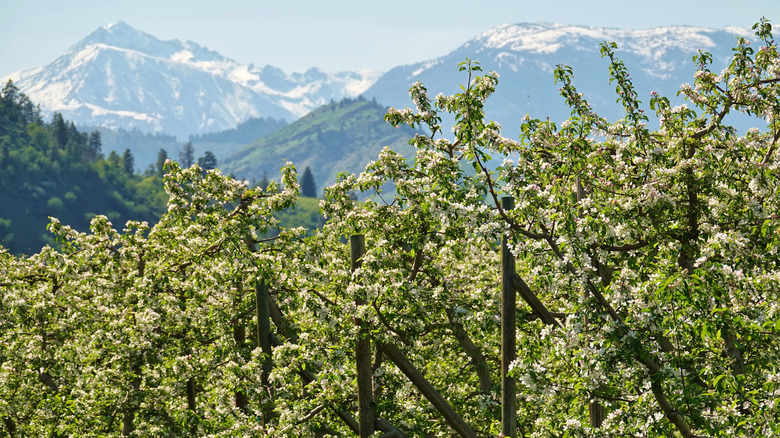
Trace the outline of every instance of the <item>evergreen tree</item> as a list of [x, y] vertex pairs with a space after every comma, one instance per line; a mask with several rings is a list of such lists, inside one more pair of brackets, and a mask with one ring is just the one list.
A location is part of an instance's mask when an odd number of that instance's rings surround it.
[[0, 100], [7, 104], [10, 103], [16, 103], [19, 93], [18, 88], [10, 78], [6, 83], [3, 88], [0, 92]]
[[87, 147], [84, 152], [83, 159], [86, 162], [93, 162], [102, 157], [102, 144], [101, 135], [99, 131], [95, 130], [89, 134], [87, 143]]
[[64, 120], [60, 112], [55, 112], [52, 117], [51, 128], [51, 133], [53, 142], [53, 146], [60, 149], [64, 149], [66, 147], [68, 140], [68, 127]]
[[263, 171], [262, 179], [259, 181], [258, 186], [259, 187], [264, 191], [266, 190], [270, 182], [266, 171]]
[[8, 161], [10, 148], [11, 146], [10, 137], [6, 136], [7, 137], [0, 137], [0, 168], [4, 168]]
[[126, 149], [122, 155], [120, 160], [121, 164], [125, 171], [129, 174], [133, 174], [135, 170], [134, 167], [134, 157], [130, 149]]
[[304, 171], [302, 175], [300, 184], [301, 188], [301, 197], [316, 197], [317, 190], [314, 178], [312, 173], [310, 167], [307, 166]]
[[37, 123], [42, 124], [42, 121], [39, 107], [35, 106], [25, 94], [20, 92], [13, 82], [9, 79], [0, 92], [0, 131], [0, 135], [6, 134], [3, 119], [5, 119], [9, 122], [24, 126], [31, 123]]
[[155, 165], [155, 170], [157, 175], [162, 177], [164, 174], [164, 165], [168, 157], [167, 151], [162, 147], [158, 152], [158, 156]]
[[217, 160], [213, 153], [207, 150], [202, 157], [198, 158], [198, 165], [204, 170], [208, 170], [217, 168]]
[[32, 123], [43, 124], [43, 119], [41, 113], [40, 106], [33, 104], [29, 97], [22, 93], [21, 92], [18, 102], [18, 106], [22, 123], [25, 125]]
[[69, 160], [74, 163], [82, 161], [87, 149], [88, 139], [88, 134], [79, 132], [74, 123], [70, 122], [67, 131], [67, 136], [68, 140], [66, 144], [66, 151]]
[[20, 116], [17, 101], [19, 93], [18, 89], [13, 82], [9, 79], [3, 88], [0, 92], [0, 135], [8, 134], [10, 126], [18, 123]]
[[107, 158], [108, 163], [113, 166], [119, 167], [121, 162], [121, 158], [117, 152], [113, 150], [109, 153], [109, 154]]
[[179, 152], [179, 162], [182, 168], [188, 168], [192, 166], [195, 162], [194, 153], [194, 148], [191, 142], [187, 142], [182, 148]]
[[73, 140], [77, 143], [82, 144], [80, 143], [86, 144], [88, 139], [88, 134], [80, 132], [73, 121], [68, 124], [68, 139]]

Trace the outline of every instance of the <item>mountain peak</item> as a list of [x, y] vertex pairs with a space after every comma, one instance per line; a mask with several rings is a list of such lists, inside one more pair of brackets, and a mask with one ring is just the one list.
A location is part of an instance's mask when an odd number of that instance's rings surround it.
[[328, 73], [313, 67], [303, 74], [285, 74], [281, 69], [247, 67], [193, 42], [175, 39], [165, 41], [143, 32], [122, 21], [116, 21], [96, 29], [51, 63], [38, 69], [24, 71], [12, 76], [20, 89], [41, 105], [45, 112], [57, 112], [81, 125], [113, 127], [138, 128], [144, 131], [162, 131], [182, 137], [232, 128], [250, 117], [270, 117], [283, 120], [293, 120], [330, 100], [358, 96], [377, 80], [378, 73], [370, 71]]
[[117, 20], [102, 27], [102, 29], [108, 32], [120, 32], [133, 31], [137, 31], [136, 29], [121, 20]]
[[83, 43], [100, 43], [123, 42], [142, 39], [157, 39], [144, 33], [124, 22], [119, 20], [101, 27], [97, 29], [81, 41]]
[[79, 50], [94, 45], [102, 45], [136, 51], [150, 55], [167, 57], [178, 51], [184, 46], [179, 40], [164, 41], [160, 40], [153, 36], [143, 32], [120, 20], [118, 20], [99, 28], [77, 43], [71, 50]]

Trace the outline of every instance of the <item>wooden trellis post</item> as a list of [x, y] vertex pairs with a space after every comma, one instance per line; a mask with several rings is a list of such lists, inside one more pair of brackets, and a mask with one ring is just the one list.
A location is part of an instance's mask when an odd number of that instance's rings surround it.
[[[264, 354], [262, 365], [261, 379], [261, 383], [264, 389], [268, 391], [268, 395], [272, 397], [271, 387], [269, 381], [269, 376], [272, 369], [272, 358], [269, 303], [270, 299], [268, 285], [265, 280], [261, 279], [256, 281], [256, 305], [257, 327], [257, 335], [258, 343]], [[272, 414], [273, 407], [270, 405], [263, 409], [264, 413], [264, 421], [268, 422]]]
[[[365, 324], [360, 318], [356, 318], [355, 323], [359, 328], [356, 344], [356, 364], [358, 392], [359, 431], [360, 438], [368, 438], [374, 433], [375, 416], [374, 412], [372, 358], [369, 339]], [[363, 235], [352, 235], [350, 239], [351, 269], [353, 273], [362, 265], [362, 258], [365, 253], [365, 239]], [[355, 302], [357, 306], [366, 305], [366, 300], [362, 297], [357, 297]]]
[[[605, 417], [605, 412], [603, 407], [600, 403], [593, 401], [595, 402], [589, 402], [588, 408], [589, 416], [589, 423], [592, 427], [596, 428], [600, 427]], [[587, 195], [579, 177], [577, 177], [576, 184], [577, 201], [578, 205], [587, 197]], [[589, 294], [587, 288], [583, 288], [583, 298], [588, 298]], [[583, 323], [587, 330], [588, 322], [589, 324], [587, 317], [585, 317]], [[582, 213], [580, 210], [577, 215], [582, 218]]]
[[[508, 238], [506, 234], [502, 237], [501, 248], [501, 270], [502, 282], [501, 305], [501, 331], [502, 335], [501, 366], [502, 412], [502, 432], [505, 437], [516, 437], [517, 430], [516, 407], [516, 383], [514, 378], [509, 375], [509, 366], [516, 358], [516, 293], [512, 280], [515, 273], [515, 259], [508, 246]], [[514, 208], [514, 199], [510, 197], [502, 197], [501, 206], [505, 212]]]

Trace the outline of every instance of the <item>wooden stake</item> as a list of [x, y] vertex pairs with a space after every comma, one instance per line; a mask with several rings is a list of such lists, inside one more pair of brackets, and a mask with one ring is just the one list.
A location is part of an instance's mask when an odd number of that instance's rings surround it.
[[[591, 427], [597, 428], [601, 426], [605, 418], [605, 412], [603, 406], [597, 402], [589, 402], [588, 408], [589, 416], [589, 423]], [[588, 196], [581, 181], [580, 177], [577, 177], [576, 183], [576, 187], [578, 210], [580, 203]], [[587, 288], [583, 288], [583, 298], [587, 299], [589, 295]], [[587, 317], [585, 317], [583, 322], [586, 329], [589, 323]], [[581, 218], [583, 215], [580, 209], [577, 214]]]
[[455, 430], [458, 435], [464, 438], [477, 438], [476, 432], [460, 417], [446, 400], [435, 388], [406, 357], [403, 352], [390, 343], [382, 343], [379, 347], [388, 358], [401, 370], [420, 392], [434, 407], [442, 416], [451, 427]]
[[[268, 379], [272, 369], [272, 357], [269, 304], [269, 291], [268, 286], [264, 279], [256, 281], [256, 304], [257, 326], [257, 337], [258, 343], [264, 354], [262, 365], [261, 378], [261, 383], [264, 389], [272, 396], [271, 387]], [[269, 406], [263, 409], [264, 413], [264, 421], [267, 423], [272, 415], [273, 408], [271, 403]]]
[[[359, 434], [360, 438], [368, 438], [373, 434], [375, 421], [373, 393], [373, 383], [372, 358], [368, 333], [363, 320], [356, 318], [355, 323], [359, 328], [358, 338], [356, 342], [356, 363], [358, 394]], [[352, 235], [350, 239], [351, 267], [352, 273], [362, 265], [362, 258], [365, 253], [365, 240], [363, 235]], [[359, 306], [367, 304], [365, 298], [357, 297], [355, 303]]]
[[[517, 433], [516, 404], [516, 382], [509, 374], [509, 366], [516, 358], [516, 292], [512, 282], [515, 274], [515, 259], [508, 246], [508, 237], [503, 235], [501, 245], [501, 273], [502, 279], [501, 310], [501, 324], [502, 340], [501, 363], [502, 407], [502, 436], [515, 438]], [[514, 209], [514, 199], [510, 197], [502, 197], [501, 202], [502, 210], [507, 211]]]

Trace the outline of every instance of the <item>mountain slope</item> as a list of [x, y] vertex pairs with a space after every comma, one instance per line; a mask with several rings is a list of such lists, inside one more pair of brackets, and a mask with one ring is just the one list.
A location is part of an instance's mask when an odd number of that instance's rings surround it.
[[144, 131], [163, 132], [185, 138], [190, 135], [233, 128], [250, 117], [270, 117], [291, 121], [332, 99], [360, 95], [380, 74], [370, 70], [355, 72], [325, 73], [313, 68], [303, 74], [288, 75], [273, 66], [260, 67], [245, 66], [191, 42], [163, 41], [139, 31], [120, 21], [101, 28], [76, 44], [49, 65], [10, 75], [19, 88], [33, 100], [40, 103], [44, 112], [58, 111], [79, 125], [132, 128], [136, 127]]
[[128, 171], [130, 164], [115, 153], [103, 158], [100, 153], [100, 141], [98, 135], [79, 132], [74, 126], [61, 118], [56, 122], [45, 124], [35, 112], [26, 111], [27, 97], [9, 84], [0, 93], [0, 249], [5, 248], [16, 254], [32, 254], [38, 252], [44, 244], [56, 244], [46, 228], [52, 216], [82, 232], [88, 231], [91, 219], [97, 214], [105, 214], [119, 230], [129, 219], [153, 222], [166, 210], [167, 197], [160, 175], [140, 176]]
[[485, 71], [494, 70], [501, 75], [495, 95], [489, 100], [486, 109], [487, 118], [501, 122], [509, 135], [517, 135], [520, 120], [528, 113], [533, 117], [543, 118], [549, 116], [551, 120], [560, 121], [570, 116], [554, 82], [553, 71], [559, 63], [573, 66], [575, 84], [597, 111], [609, 118], [621, 117], [620, 109], [616, 104], [615, 85], [609, 83], [609, 62], [600, 56], [600, 43], [611, 40], [618, 44], [617, 56], [625, 62], [642, 101], [648, 102], [651, 90], [673, 98], [682, 83], [692, 82], [695, 69], [692, 59], [699, 49], [710, 51], [715, 61], [713, 69], [717, 71], [726, 65], [737, 36], [748, 34], [744, 30], [733, 28], [722, 30], [687, 27], [667, 27], [644, 30], [631, 30], [585, 27], [560, 24], [527, 24], [501, 25], [486, 31], [445, 56], [432, 60], [394, 68], [381, 77], [364, 95], [397, 107], [411, 106], [407, 91], [413, 82], [420, 81], [428, 88], [430, 96], [459, 92], [459, 86], [468, 78], [458, 71], [457, 65], [467, 58], [479, 62]]
[[389, 146], [395, 151], [405, 156], [410, 156], [414, 153], [408, 142], [415, 134], [410, 128], [395, 128], [383, 121], [386, 107], [363, 98], [344, 100], [321, 107], [298, 120], [255, 142], [223, 160], [220, 167], [224, 172], [231, 172], [240, 178], [260, 180], [264, 176], [275, 179], [281, 166], [288, 160], [292, 161], [301, 174], [307, 165], [312, 169], [318, 189], [334, 183], [338, 174], [343, 171], [356, 173], [362, 171], [367, 163], [375, 159], [384, 146]]

